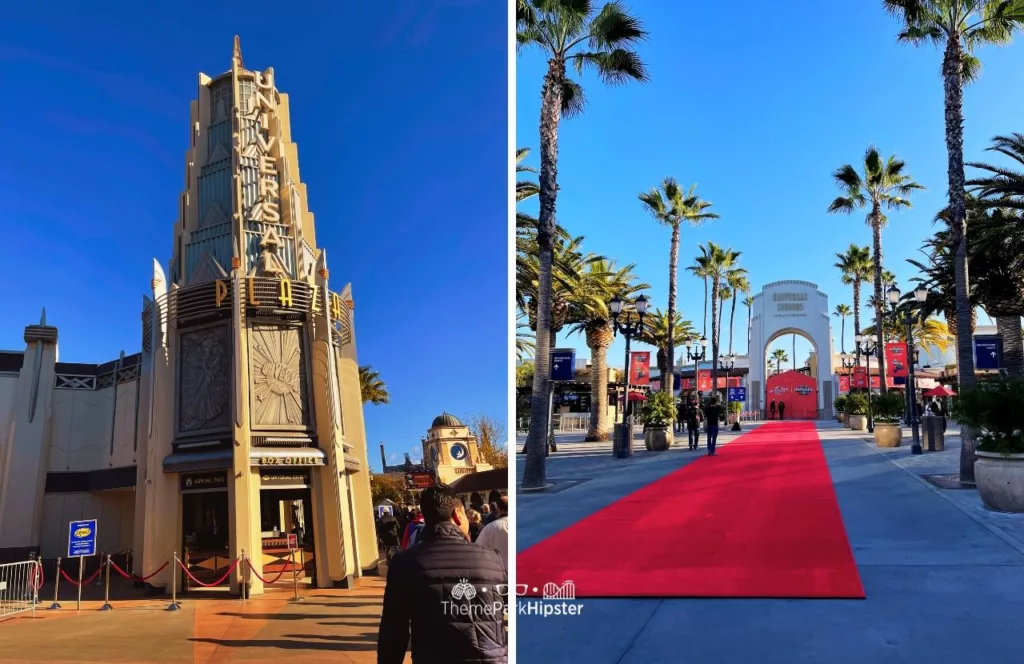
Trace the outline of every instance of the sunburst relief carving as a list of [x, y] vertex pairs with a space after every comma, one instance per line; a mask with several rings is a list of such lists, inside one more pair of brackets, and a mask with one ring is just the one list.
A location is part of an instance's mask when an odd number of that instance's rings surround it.
[[262, 326], [252, 328], [251, 368], [253, 421], [255, 425], [301, 425], [305, 423], [305, 390], [303, 385], [302, 350], [299, 329]]

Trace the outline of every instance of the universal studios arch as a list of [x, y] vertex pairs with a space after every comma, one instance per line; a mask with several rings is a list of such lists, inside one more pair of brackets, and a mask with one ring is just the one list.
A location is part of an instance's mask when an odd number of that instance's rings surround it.
[[[815, 283], [795, 280], [784, 280], [765, 285], [755, 297], [751, 310], [751, 320], [748, 332], [750, 407], [764, 413], [770, 400], [769, 390], [773, 390], [783, 400], [787, 400], [783, 393], [794, 390], [807, 398], [813, 388], [814, 400], [809, 411], [803, 414], [787, 408], [787, 416], [823, 418], [831, 414], [836, 385], [831, 366], [832, 354], [831, 321], [827, 295], [819, 290]], [[811, 342], [815, 356], [809, 379], [797, 376], [786, 379], [785, 374], [777, 379], [768, 375], [767, 352], [773, 342], [782, 336], [798, 334]], [[792, 386], [803, 381], [807, 385]]]

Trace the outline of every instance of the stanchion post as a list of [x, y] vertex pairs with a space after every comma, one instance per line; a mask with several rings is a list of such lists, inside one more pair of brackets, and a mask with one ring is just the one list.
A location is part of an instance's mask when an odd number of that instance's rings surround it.
[[298, 594], [297, 577], [297, 573], [295, 561], [295, 551], [293, 550], [289, 553], [291, 554], [290, 558], [292, 570], [293, 582], [293, 595], [292, 602], [297, 602], [302, 601]]
[[49, 610], [56, 610], [62, 608], [58, 601], [58, 592], [61, 573], [60, 575], [61, 556], [57, 558], [54, 576], [54, 584], [55, 582], [53, 603], [50, 605]]
[[177, 553], [175, 550], [172, 557], [172, 599], [171, 604], [167, 607], [166, 611], [176, 611], [180, 610], [176, 598], [177, 574], [178, 574], [177, 570], [178, 562]]
[[239, 583], [240, 598], [243, 603], [246, 601], [246, 567], [247, 563], [245, 550], [241, 548], [240, 557], [241, 573]]
[[106, 559], [105, 582], [104, 603], [100, 610], [103, 611], [109, 611], [113, 608], [109, 602], [110, 567], [111, 561], [110, 555], [107, 553]]
[[82, 587], [84, 567], [84, 556], [79, 556], [78, 586], [77, 587], [77, 606], [76, 610], [79, 611], [81, 610], [81, 603]]
[[38, 555], [36, 561], [36, 578], [39, 582], [38, 587], [36, 584], [36, 579], [33, 580], [33, 612], [35, 607], [35, 606], [39, 604], [39, 591], [42, 587], [43, 571], [42, 567], [43, 561], [42, 556]]

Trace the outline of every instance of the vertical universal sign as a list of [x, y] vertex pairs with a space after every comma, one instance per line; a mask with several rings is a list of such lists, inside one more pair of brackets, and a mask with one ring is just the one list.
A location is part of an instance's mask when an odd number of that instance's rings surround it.
[[246, 119], [258, 121], [255, 139], [244, 149], [243, 156], [256, 159], [258, 163], [259, 200], [250, 210], [249, 216], [252, 221], [271, 223], [281, 223], [280, 204], [280, 182], [277, 164], [277, 159], [272, 155], [279, 138], [271, 130], [271, 125], [276, 109], [276, 91], [274, 85], [274, 73], [272, 67], [263, 72], [255, 72], [255, 87], [252, 99], [252, 112]]

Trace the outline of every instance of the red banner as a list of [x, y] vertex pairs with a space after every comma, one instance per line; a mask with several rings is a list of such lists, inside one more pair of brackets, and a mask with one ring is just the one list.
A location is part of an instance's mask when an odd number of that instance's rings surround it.
[[886, 365], [888, 369], [888, 376], [897, 377], [906, 377], [909, 375], [907, 363], [907, 347], [905, 343], [901, 342], [891, 342], [886, 344], [885, 351]]
[[697, 374], [697, 387], [698, 391], [705, 392], [711, 390], [711, 370], [699, 370]]
[[643, 351], [641, 352], [631, 352], [630, 365], [630, 379], [629, 381], [631, 385], [648, 385], [650, 382], [650, 351]]
[[865, 389], [868, 387], [867, 372], [866, 367], [862, 367], [858, 366], [853, 368], [853, 374], [851, 384], [852, 387], [858, 389]]
[[839, 384], [838, 391], [841, 393], [847, 393], [850, 391], [851, 383], [851, 377], [847, 375], [839, 375]]

